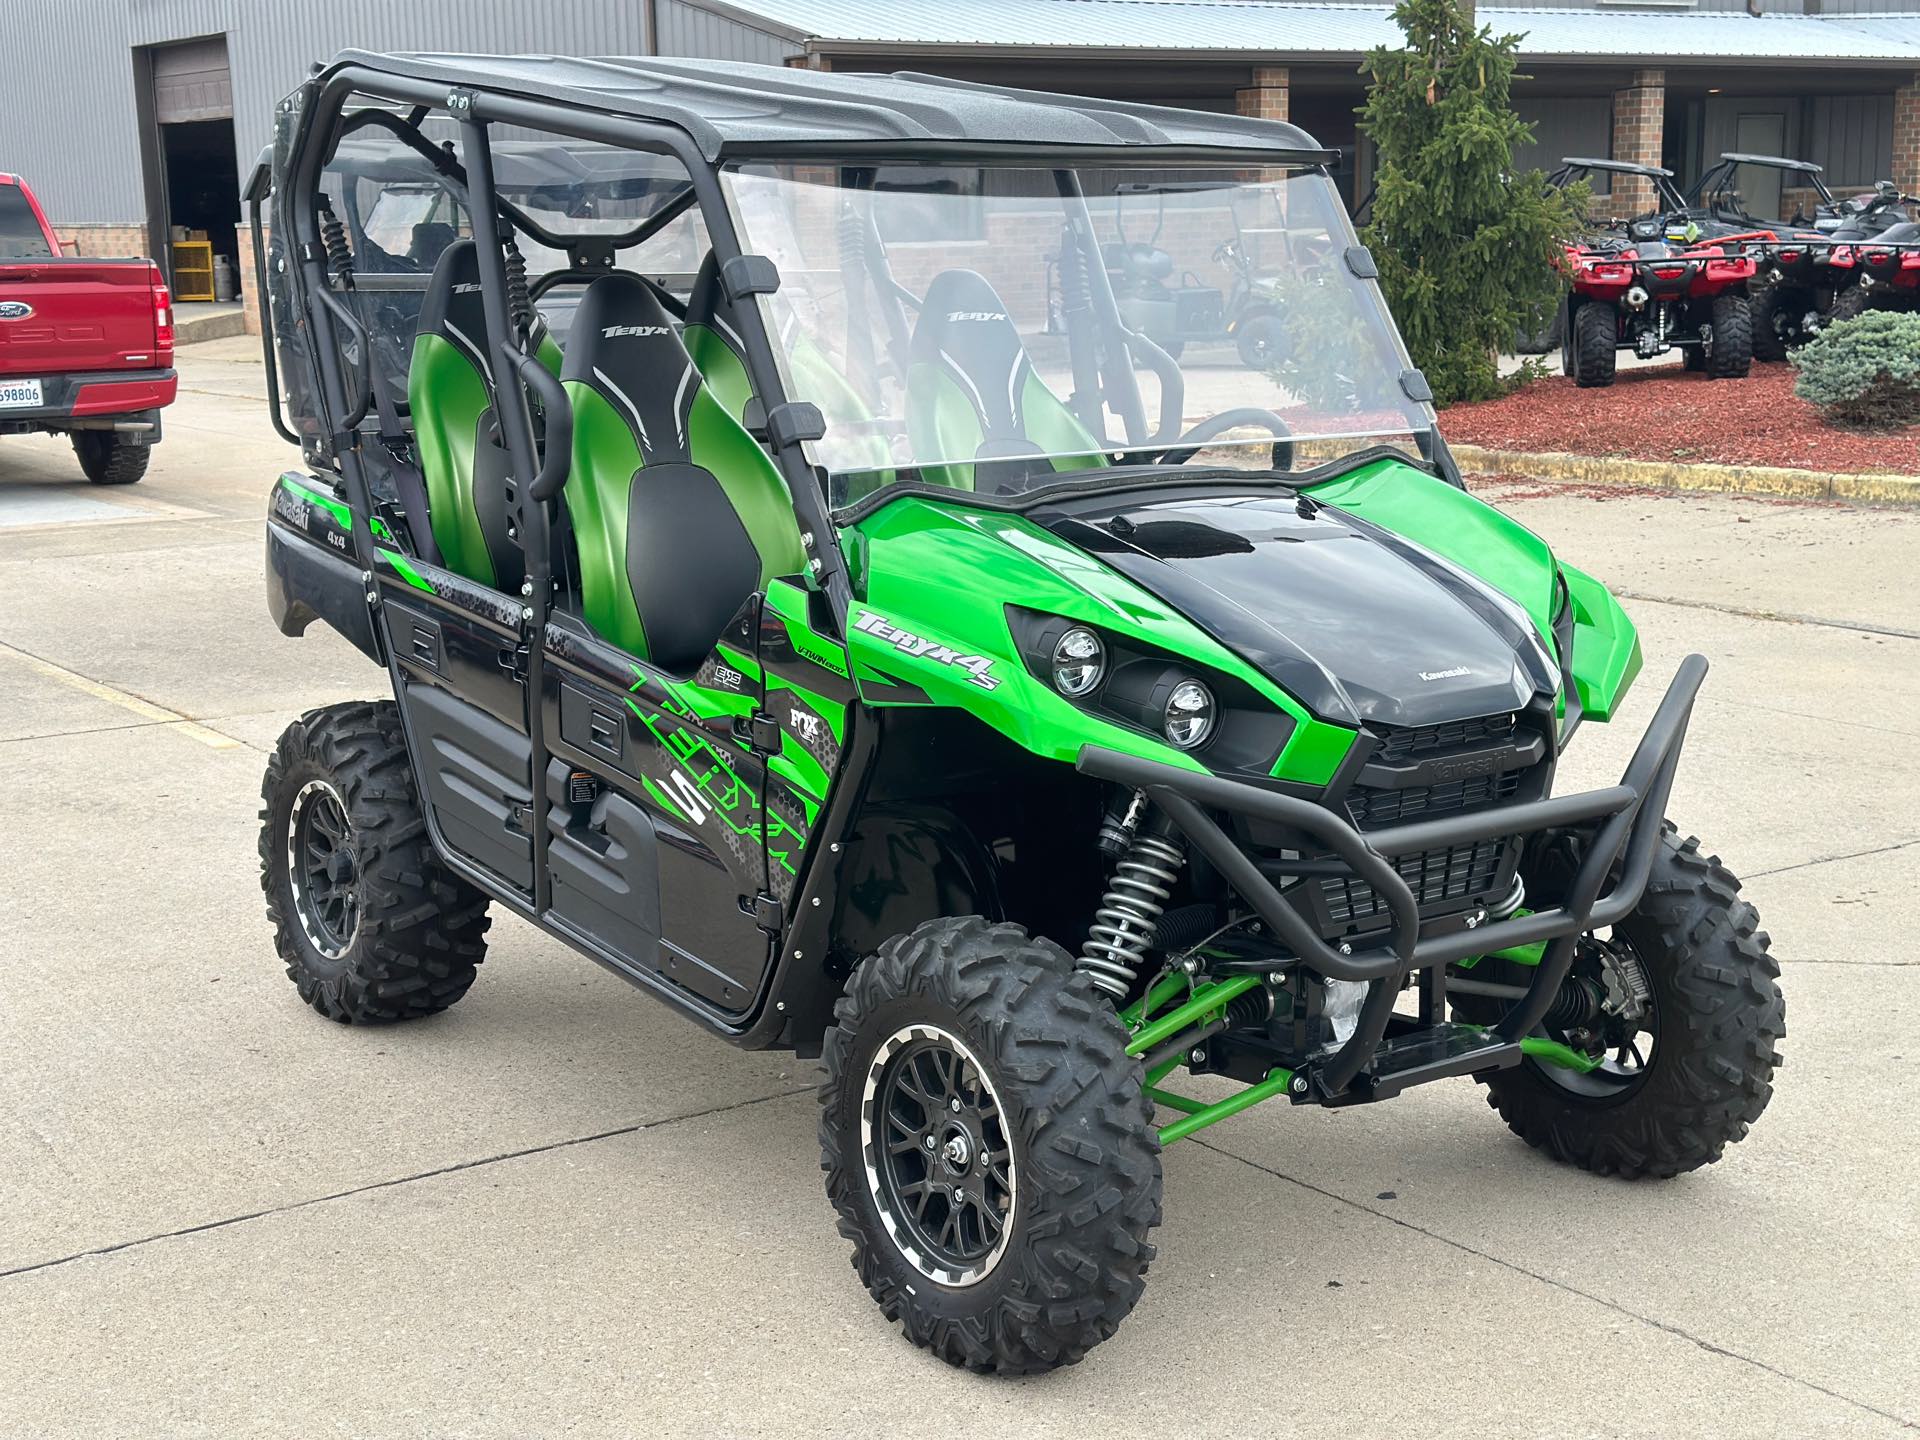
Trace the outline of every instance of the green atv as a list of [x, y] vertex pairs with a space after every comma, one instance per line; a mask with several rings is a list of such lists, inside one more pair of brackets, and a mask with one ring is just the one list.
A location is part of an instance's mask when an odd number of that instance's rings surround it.
[[[682, 61], [343, 54], [289, 96], [250, 190], [275, 425], [305, 456], [272, 490], [266, 533], [268, 605], [288, 636], [322, 620], [384, 669], [392, 698], [313, 710], [285, 730], [263, 783], [262, 879], [278, 950], [304, 1001], [343, 1024], [423, 1018], [459, 1001], [483, 960], [490, 904], [513, 913], [735, 1044], [821, 1056], [821, 1164], [860, 1278], [911, 1339], [958, 1366], [1019, 1374], [1074, 1363], [1115, 1330], [1143, 1293], [1168, 1146], [1261, 1102], [1350, 1106], [1468, 1075], [1527, 1143], [1599, 1174], [1671, 1176], [1717, 1160], [1767, 1105], [1784, 1021], [1775, 963], [1732, 874], [1662, 819], [1705, 661], [1683, 661], [1617, 786], [1553, 795], [1556, 759], [1581, 723], [1611, 718], [1641, 665], [1635, 630], [1607, 591], [1464, 488], [1325, 168], [1335, 158], [1288, 125], [900, 76], [839, 75]], [[1185, 368], [1124, 321], [1102, 264], [1124, 187], [1213, 185], [1285, 220], [1289, 249], [1327, 256], [1301, 297], [1314, 353]], [[1205, 254], [1215, 227], [1168, 225], [1163, 248]], [[1048, 334], [1043, 255], [1057, 257], [1061, 334]]]

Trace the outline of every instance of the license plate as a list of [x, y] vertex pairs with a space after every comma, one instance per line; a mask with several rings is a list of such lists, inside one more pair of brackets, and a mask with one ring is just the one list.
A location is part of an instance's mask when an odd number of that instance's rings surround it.
[[44, 405], [42, 386], [40, 379], [25, 380], [0, 380], [0, 409], [38, 408]]

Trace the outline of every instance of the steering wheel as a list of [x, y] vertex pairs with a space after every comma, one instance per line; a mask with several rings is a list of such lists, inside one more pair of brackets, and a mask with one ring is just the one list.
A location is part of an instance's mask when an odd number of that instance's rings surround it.
[[1218, 413], [1198, 423], [1161, 455], [1160, 464], [1183, 464], [1206, 443], [1228, 430], [1245, 425], [1262, 425], [1276, 437], [1272, 455], [1273, 469], [1292, 470], [1294, 456], [1291, 428], [1283, 418], [1271, 410], [1257, 407], [1236, 407]]

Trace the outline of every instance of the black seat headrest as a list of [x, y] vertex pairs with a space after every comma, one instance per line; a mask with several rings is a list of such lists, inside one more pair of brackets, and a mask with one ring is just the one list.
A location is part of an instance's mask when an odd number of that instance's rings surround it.
[[436, 264], [425, 291], [415, 334], [435, 334], [443, 337], [463, 352], [491, 387], [492, 369], [487, 357], [487, 328], [476, 246], [472, 240], [461, 240], [443, 250]]
[[633, 431], [645, 464], [689, 461], [688, 417], [702, 381], [665, 306], [648, 282], [635, 273], [617, 272], [596, 279], [585, 291], [571, 325], [561, 378], [591, 386], [621, 415]]
[[943, 369], [966, 390], [981, 423], [985, 443], [1025, 441], [1023, 397], [1031, 366], [1025, 345], [1001, 298], [987, 279], [976, 272], [956, 269], [943, 272], [928, 285], [910, 345], [909, 362]]

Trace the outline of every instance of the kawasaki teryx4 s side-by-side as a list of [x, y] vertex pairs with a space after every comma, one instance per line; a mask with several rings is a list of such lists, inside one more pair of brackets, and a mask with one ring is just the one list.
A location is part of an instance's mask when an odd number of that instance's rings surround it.
[[[267, 908], [288, 973], [312, 1008], [343, 1023], [410, 1020], [453, 1006], [476, 979], [492, 906], [514, 914], [733, 1043], [822, 1056], [821, 1163], [861, 1281], [915, 1342], [964, 1367], [1022, 1373], [1075, 1362], [1119, 1325], [1143, 1292], [1167, 1146], [1262, 1102], [1357, 1106], [1445, 1077], [1473, 1076], [1529, 1145], [1601, 1175], [1671, 1176], [1715, 1161], [1766, 1107], [1784, 1021], [1776, 967], [1729, 870], [1663, 819], [1705, 661], [1681, 662], [1618, 785], [1554, 794], [1558, 756], [1582, 724], [1614, 716], [1642, 662], [1634, 628], [1606, 589], [1464, 489], [1325, 167], [1336, 157], [1284, 124], [938, 81], [651, 60], [346, 54], [289, 96], [252, 191], [276, 422], [306, 463], [274, 485], [266, 524], [268, 604], [290, 636], [322, 620], [383, 668], [391, 697], [310, 711], [287, 728], [266, 771], [260, 851]], [[1173, 358], [1125, 320], [1103, 264], [1125, 194], [1164, 181], [1186, 198], [1155, 242], [1183, 267], [1212, 252], [1235, 207], [1288, 230], [1262, 261], [1288, 295], [1266, 367]], [[1047, 334], [1046, 256], [1060, 255], [1061, 334]]]
[[1636, 176], [1652, 184], [1661, 206], [1651, 214], [1613, 223], [1607, 230], [1580, 238], [1566, 246], [1567, 295], [1558, 321], [1563, 372], [1583, 388], [1612, 385], [1620, 349], [1648, 359], [1680, 349], [1687, 370], [1704, 370], [1710, 379], [1746, 377], [1753, 357], [1748, 292], [1757, 259], [1738, 239], [1710, 237], [1680, 212], [1685, 208], [1668, 169], [1619, 161], [1568, 156], [1549, 183], [1563, 184], [1597, 174]]

